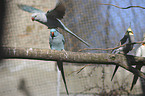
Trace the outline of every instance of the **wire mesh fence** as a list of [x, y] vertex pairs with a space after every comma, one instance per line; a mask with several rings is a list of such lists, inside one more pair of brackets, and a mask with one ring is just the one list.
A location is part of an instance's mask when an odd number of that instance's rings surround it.
[[[120, 40], [122, 38], [130, 24], [135, 36], [135, 41], [141, 41], [144, 33], [144, 21], [143, 23], [145, 12], [144, 14], [144, 9], [136, 8], [125, 9], [121, 9], [111, 6], [103, 5], [99, 5], [99, 3], [109, 3], [124, 7], [131, 5], [135, 5], [144, 6], [145, 1], [143, 0], [138, 1], [114, 0], [61, 0], [64, 4], [66, 8], [65, 15], [61, 21], [73, 32], [93, 46], [87, 47], [87, 46], [65, 31], [59, 28], [60, 33], [64, 35], [66, 43], [65, 44], [65, 50], [70, 51], [77, 51], [84, 48], [110, 48], [116, 47]], [[1, 76], [0, 85], [0, 96], [67, 96], [64, 85], [61, 78], [59, 82], [57, 69], [55, 62], [43, 61], [36, 60], [10, 59], [6, 59], [1, 62], [0, 71], [0, 78]], [[67, 84], [70, 96], [104, 96], [131, 95], [135, 96], [143, 94], [141, 84], [139, 79], [137, 83], [131, 92], [130, 89], [133, 77], [133, 74], [121, 68], [120, 67], [115, 76], [113, 81], [111, 81], [111, 77], [115, 66], [109, 65], [96, 65], [98, 66], [92, 64], [88, 66], [78, 74], [75, 71], [83, 67], [83, 65], [77, 64], [69, 64], [65, 63], [64, 68], [66, 79]], [[17, 4], [23, 4], [35, 7], [42, 10], [46, 12], [54, 8], [57, 1], [53, 0], [5, 0], [6, 4], [6, 13], [4, 25], [3, 41], [2, 45], [5, 47], [21, 47], [34, 48], [49, 49], [49, 34], [50, 30], [44, 25], [37, 22], [31, 22], [31, 15], [33, 14], [24, 11], [18, 8]], [[110, 53], [111, 51], [92, 50], [94, 51], [85, 51], [83, 52], [100, 53]], [[128, 54], [134, 55], [139, 45], [135, 45], [133, 50]], [[60, 81], [61, 85], [60, 88], [58, 85]], [[53, 64], [47, 64], [51, 62]], [[141, 69], [144, 70], [144, 68]]]

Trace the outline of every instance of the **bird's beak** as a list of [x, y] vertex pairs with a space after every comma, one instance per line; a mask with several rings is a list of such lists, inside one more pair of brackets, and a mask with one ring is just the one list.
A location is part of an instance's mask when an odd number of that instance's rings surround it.
[[30, 18], [32, 19], [32, 21], [36, 20], [33, 18], [35, 17]]
[[52, 37], [54, 37], [54, 32], [52, 32]]
[[128, 34], [130, 35], [134, 35], [132, 31], [131, 33]]

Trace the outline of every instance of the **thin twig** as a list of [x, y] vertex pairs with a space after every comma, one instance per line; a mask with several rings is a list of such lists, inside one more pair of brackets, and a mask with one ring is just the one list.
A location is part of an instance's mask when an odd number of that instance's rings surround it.
[[139, 6], [132, 6], [124, 7], [120, 7], [116, 5], [110, 4], [98, 3], [100, 5], [109, 5], [122, 9], [127, 9], [135, 7], [145, 9], [145, 7]]
[[80, 49], [79, 52], [86, 50], [104, 50], [104, 51], [117, 49], [124, 46], [131, 44], [138, 44], [145, 43], [145, 42], [141, 41], [137, 41], [139, 42], [136, 42], [125, 44], [112, 48], [102, 49], [104, 48], [88, 48]]
[[74, 73], [77, 72], [77, 74], [81, 72], [86, 66], [90, 65], [92, 64], [88, 64], [79, 69], [75, 71], [73, 71], [69, 74], [67, 75], [69, 76]]

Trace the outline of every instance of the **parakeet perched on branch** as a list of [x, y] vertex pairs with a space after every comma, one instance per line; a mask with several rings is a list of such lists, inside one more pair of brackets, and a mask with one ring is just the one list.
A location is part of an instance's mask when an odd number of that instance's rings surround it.
[[[113, 51], [113, 53], [118, 54], [126, 54], [133, 49], [133, 44], [128, 44], [127, 43], [133, 43], [134, 41], [134, 35], [132, 29], [131, 31], [131, 27], [129, 27], [126, 32], [124, 36], [120, 41], [120, 45], [122, 45], [126, 43], [126, 46], [121, 47]], [[112, 81], [114, 76], [117, 71], [117, 70], [119, 67], [120, 66], [116, 66], [112, 76], [111, 81]]]
[[[52, 50], [56, 50], [60, 51], [64, 50], [64, 45], [65, 41], [63, 35], [59, 33], [57, 29], [51, 29], [50, 32], [50, 36], [49, 41], [50, 47]], [[61, 72], [63, 80], [66, 90], [67, 94], [69, 95], [67, 87], [64, 73], [63, 66], [63, 62], [61, 61], [57, 61], [57, 63], [58, 67]]]
[[[143, 57], [145, 57], [145, 43], [142, 43], [142, 45], [138, 48], [136, 52], [136, 56]], [[130, 90], [132, 90], [138, 79], [138, 76], [134, 75], [134, 76], [131, 88]], [[143, 65], [136, 65], [136, 68], [140, 71], [142, 66]], [[145, 32], [144, 34], [143, 41], [145, 42]]]

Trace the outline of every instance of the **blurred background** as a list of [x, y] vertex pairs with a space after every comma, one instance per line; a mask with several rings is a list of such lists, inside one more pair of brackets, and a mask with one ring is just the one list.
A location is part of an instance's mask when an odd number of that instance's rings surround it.
[[[59, 29], [60, 32], [64, 35], [66, 43], [65, 44], [65, 49], [68, 51], [72, 51], [76, 52], [80, 49], [87, 48], [111, 48], [116, 47], [120, 40], [124, 35], [131, 22], [131, 27], [134, 33], [135, 41], [142, 41], [145, 28], [145, 23], [143, 22], [145, 15], [145, 9], [138, 8], [122, 9], [117, 8], [112, 6], [104, 5], [100, 5], [97, 3], [106, 3], [113, 4], [118, 6], [125, 7], [132, 5], [136, 5], [145, 7], [145, 0], [61, 0], [64, 4], [66, 8], [66, 13], [62, 21], [68, 28], [93, 46], [88, 47], [79, 41], [74, 37], [63, 30]], [[30, 60], [22, 59], [5, 59], [1, 61], [0, 68], [0, 96], [67, 96], [64, 85], [61, 78], [59, 82], [57, 68], [55, 62], [49, 61]], [[67, 84], [70, 96], [117, 96], [121, 95], [126, 96], [141, 96], [144, 92], [140, 81], [139, 79], [131, 92], [130, 93], [130, 89], [133, 77], [133, 74], [119, 67], [119, 69], [116, 74], [112, 82], [111, 81], [111, 77], [113, 73], [115, 66], [113, 65], [89, 65], [82, 71], [78, 75], [76, 72], [71, 73], [85, 66], [81, 64], [69, 64], [65, 63], [64, 68], [66, 79]], [[31, 18], [31, 14], [22, 10], [18, 8], [17, 4], [24, 4], [38, 8], [46, 12], [54, 8], [56, 4], [56, 0], [5, 0], [6, 5], [6, 9], [4, 19], [4, 29], [2, 41], [2, 47], [17, 47], [34, 48], [49, 49], [49, 29], [45, 26], [37, 22], [32, 22]], [[96, 51], [84, 51], [82, 52], [101, 53], [109, 53], [112, 51], [104, 51], [98, 50]], [[135, 44], [134, 49], [128, 54], [135, 55], [136, 50], [139, 46], [139, 44]], [[61, 85], [58, 92], [58, 84], [61, 83]], [[144, 71], [144, 66], [141, 70]]]

